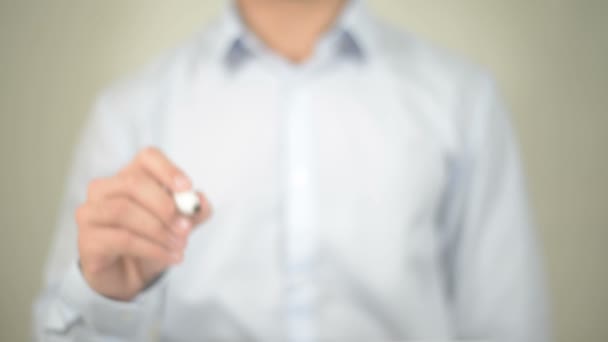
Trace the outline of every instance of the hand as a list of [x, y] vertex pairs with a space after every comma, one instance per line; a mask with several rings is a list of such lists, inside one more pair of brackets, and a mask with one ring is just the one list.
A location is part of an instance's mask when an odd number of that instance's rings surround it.
[[78, 228], [78, 245], [82, 272], [89, 285], [100, 294], [116, 300], [127, 301], [131, 300], [169, 266], [181, 262], [188, 237], [192, 228], [208, 218], [211, 211], [208, 202], [200, 192], [201, 210], [193, 217], [181, 217], [173, 201], [172, 192], [189, 190], [192, 186], [190, 180], [158, 150], [154, 148], [146, 148], [139, 153], [130, 164], [113, 177], [94, 180], [89, 184], [87, 199], [77, 210], [76, 217]]

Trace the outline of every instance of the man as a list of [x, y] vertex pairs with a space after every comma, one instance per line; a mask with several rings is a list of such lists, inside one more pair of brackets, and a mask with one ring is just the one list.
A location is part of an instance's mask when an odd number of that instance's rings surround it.
[[[546, 329], [541, 272], [531, 231], [517, 152], [502, 104], [491, 81], [479, 69], [375, 20], [358, 1], [330, 0], [239, 0], [211, 27], [136, 76], [117, 84], [99, 99], [79, 146], [67, 192], [67, 200], [47, 271], [47, 285], [36, 306], [36, 333], [39, 340], [66, 341], [113, 340], [122, 341], [335, 341], [474, 340], [545, 341]], [[203, 207], [193, 218], [178, 214], [171, 193], [197, 188]]]

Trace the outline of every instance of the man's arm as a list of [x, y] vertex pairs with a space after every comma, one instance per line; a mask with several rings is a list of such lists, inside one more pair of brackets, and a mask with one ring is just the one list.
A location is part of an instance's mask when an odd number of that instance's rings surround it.
[[189, 232], [181, 223], [188, 221], [189, 226], [206, 218], [208, 206], [202, 197], [203, 210], [189, 220], [178, 215], [168, 188], [172, 191], [185, 190], [189, 185], [184, 182], [185, 176], [158, 150], [149, 147], [138, 153], [139, 147], [133, 137], [138, 135], [137, 126], [130, 121], [130, 115], [115, 108], [129, 108], [109, 97], [104, 97], [99, 103], [85, 130], [73, 165], [66, 198], [47, 269], [46, 286], [35, 306], [35, 336], [40, 340], [78, 341], [104, 337], [128, 341], [144, 339], [155, 331], [163, 295], [163, 280], [153, 282], [170, 264], [181, 261], [181, 249]]
[[543, 274], [531, 221], [517, 147], [505, 110], [491, 81], [484, 78], [471, 87], [466, 105], [469, 124], [465, 127], [467, 140], [464, 156], [452, 166], [454, 175], [442, 219], [445, 232], [445, 261], [449, 291], [452, 299], [454, 332], [458, 339], [543, 342], [549, 339]]
[[[88, 182], [95, 178], [109, 175], [129, 160], [129, 155], [137, 150], [133, 142], [130, 122], [125, 118], [121, 118], [113, 114], [112, 101], [106, 97], [102, 97], [96, 105], [83, 130], [73, 159], [61, 209], [45, 271], [45, 282], [44, 287], [35, 304], [34, 313], [34, 335], [41, 341], [54, 338], [65, 337], [65, 341], [74, 340], [77, 336], [93, 337], [98, 333], [87, 327], [83, 321], [88, 309], [78, 306], [86, 302], [102, 301], [103, 297], [95, 294], [88, 286], [81, 273], [78, 264], [77, 228], [74, 214], [78, 205], [85, 201]], [[106, 305], [101, 304], [99, 309], [103, 309]]]

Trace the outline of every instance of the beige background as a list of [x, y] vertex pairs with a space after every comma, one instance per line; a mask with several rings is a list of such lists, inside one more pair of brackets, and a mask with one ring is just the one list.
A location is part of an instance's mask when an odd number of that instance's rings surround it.
[[[554, 329], [559, 341], [608, 341], [608, 273], [604, 264], [608, 255], [604, 247], [608, 237], [607, 176], [608, 119], [605, 112], [608, 107], [608, 1], [560, 0], [512, 1], [472, 0], [468, 1], [392, 0], [374, 0], [369, 5], [392, 21], [490, 68], [495, 74], [511, 107], [522, 145], [533, 203], [546, 256], [554, 311]], [[222, 8], [220, 1], [190, 0], [157, 1], [145, 0], [0, 0], [0, 217], [0, 275], [0, 341], [25, 341], [28, 333], [30, 304], [40, 285], [42, 268], [75, 138], [94, 96], [103, 86], [188, 36]]]

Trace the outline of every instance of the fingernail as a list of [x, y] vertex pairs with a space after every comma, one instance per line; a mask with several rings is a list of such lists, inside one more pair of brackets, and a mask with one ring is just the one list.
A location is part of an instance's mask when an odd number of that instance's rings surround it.
[[182, 233], [186, 232], [191, 228], [192, 224], [188, 219], [184, 218], [179, 218], [176, 223], [176, 228], [177, 232]]
[[189, 190], [191, 186], [191, 182], [188, 178], [183, 175], [179, 175], [175, 177], [174, 181], [174, 185], [177, 191], [182, 191]]

